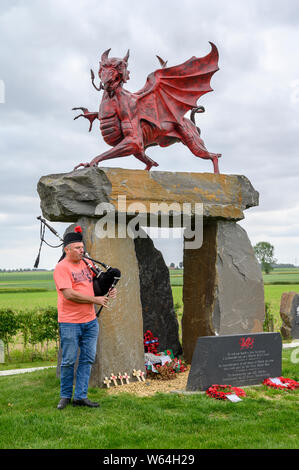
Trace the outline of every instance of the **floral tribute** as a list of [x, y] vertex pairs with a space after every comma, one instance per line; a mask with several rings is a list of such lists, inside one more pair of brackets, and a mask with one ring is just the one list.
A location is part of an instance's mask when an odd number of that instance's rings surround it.
[[148, 329], [144, 335], [144, 347], [145, 353], [150, 353], [153, 357], [145, 363], [146, 368], [147, 372], [147, 377], [154, 379], [165, 380], [169, 380], [177, 378], [177, 373], [183, 372], [187, 370], [187, 366], [184, 361], [175, 357], [171, 349], [167, 349], [163, 352], [158, 353], [157, 348], [159, 344], [158, 338], [153, 336], [152, 332]]
[[145, 352], [156, 354], [157, 354], [157, 347], [159, 346], [159, 342], [157, 337], [154, 337], [151, 331], [149, 330], [147, 330], [144, 334], [144, 348]]
[[294, 380], [288, 378], [280, 377], [275, 378], [279, 380], [275, 381], [272, 381], [274, 380], [270, 378], [264, 379], [263, 384], [269, 387], [282, 390], [284, 389], [288, 389], [293, 390], [299, 388], [299, 383]]
[[167, 362], [163, 364], [157, 364], [147, 367], [147, 377], [154, 379], [161, 380], [169, 380], [177, 378], [177, 374], [186, 371], [188, 368], [185, 362], [178, 358], [174, 358], [174, 359]]
[[147, 369], [147, 377], [152, 379], [163, 380], [170, 380], [175, 379], [177, 375], [171, 363], [167, 363], [163, 365], [160, 364], [156, 364], [154, 370], [153, 368], [149, 369]]
[[239, 397], [243, 397], [247, 395], [246, 394], [244, 390], [240, 388], [231, 386], [232, 385], [221, 385], [215, 384], [211, 386], [206, 390], [206, 394], [214, 398], [222, 400], [227, 400], [227, 395], [230, 394], [235, 394]]

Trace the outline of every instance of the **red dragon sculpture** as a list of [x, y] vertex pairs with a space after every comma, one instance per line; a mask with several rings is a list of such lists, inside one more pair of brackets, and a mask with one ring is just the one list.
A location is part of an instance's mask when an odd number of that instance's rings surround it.
[[[211, 91], [210, 82], [212, 76], [218, 69], [218, 51], [215, 44], [211, 43], [211, 50], [209, 54], [201, 58], [192, 57], [182, 64], [172, 67], [166, 67], [166, 63], [157, 55], [161, 68], [150, 74], [144, 87], [136, 93], [131, 93], [123, 88], [123, 84], [127, 82], [129, 78], [128, 64], [129, 50], [124, 58], [109, 58], [110, 48], [102, 54], [99, 71], [100, 87], [96, 86], [94, 82], [94, 74], [91, 69], [91, 78], [93, 86], [99, 91], [104, 90], [99, 112], [89, 112], [85, 107], [77, 107], [72, 109], [83, 111], [74, 120], [82, 116], [90, 121], [89, 131], [91, 131], [94, 119], [100, 119], [100, 128], [104, 141], [113, 148], [97, 156], [89, 163], [80, 163], [74, 168], [94, 166], [104, 160], [132, 155], [146, 164], [146, 171], [159, 164], [146, 155], [145, 151], [148, 147], [158, 145], [162, 147], [166, 147], [176, 142], [181, 142], [188, 147], [195, 156], [212, 160], [215, 173], [219, 173], [218, 158], [222, 155], [208, 152], [200, 135], [200, 129], [195, 125], [194, 113], [204, 112], [203, 106], [197, 107], [197, 101], [200, 96]], [[184, 117], [185, 113], [191, 109], [190, 119]]]

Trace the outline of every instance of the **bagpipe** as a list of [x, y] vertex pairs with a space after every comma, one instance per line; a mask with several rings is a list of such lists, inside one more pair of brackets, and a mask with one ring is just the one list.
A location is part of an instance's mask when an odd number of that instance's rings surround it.
[[[115, 287], [121, 277], [121, 271], [106, 264], [100, 261], [94, 259], [89, 256], [87, 252], [85, 252], [82, 259], [89, 268], [94, 274], [93, 279], [93, 288], [95, 296], [109, 296], [109, 291]], [[37, 268], [39, 263], [41, 248], [43, 242], [49, 246], [55, 248], [57, 248], [63, 245], [63, 240], [54, 228], [49, 225], [40, 215], [37, 219], [41, 221], [40, 236], [41, 242], [38, 255], [33, 268]], [[61, 244], [55, 246], [50, 244], [46, 241], [44, 237], [45, 231], [46, 226], [54, 235], [60, 239]], [[64, 258], [65, 254], [64, 252], [59, 261], [60, 262]], [[98, 317], [103, 307], [102, 305], [97, 314]], [[101, 269], [102, 266], [105, 270]], [[101, 267], [97, 266], [100, 265]]]

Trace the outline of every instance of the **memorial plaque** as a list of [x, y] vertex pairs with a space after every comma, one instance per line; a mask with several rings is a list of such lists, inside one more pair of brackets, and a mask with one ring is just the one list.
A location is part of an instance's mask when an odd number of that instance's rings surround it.
[[205, 390], [214, 384], [225, 384], [235, 386], [239, 386], [259, 384], [266, 378], [281, 376], [282, 372], [281, 368], [282, 360], [282, 342], [280, 333], [254, 333], [256, 334], [240, 335], [206, 336], [198, 338], [192, 360], [191, 367], [186, 388], [187, 391]]

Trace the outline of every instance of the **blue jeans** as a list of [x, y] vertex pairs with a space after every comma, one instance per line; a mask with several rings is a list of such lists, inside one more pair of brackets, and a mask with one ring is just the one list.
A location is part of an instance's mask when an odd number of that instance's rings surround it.
[[78, 352], [78, 348], [80, 348], [80, 352], [76, 375], [76, 382], [74, 396], [76, 400], [87, 398], [88, 387], [92, 364], [94, 363], [96, 354], [97, 341], [99, 330], [99, 325], [96, 318], [88, 323], [59, 323], [59, 328], [62, 352], [61, 371], [61, 381], [60, 394], [61, 398], [71, 398], [73, 393], [74, 369]]

